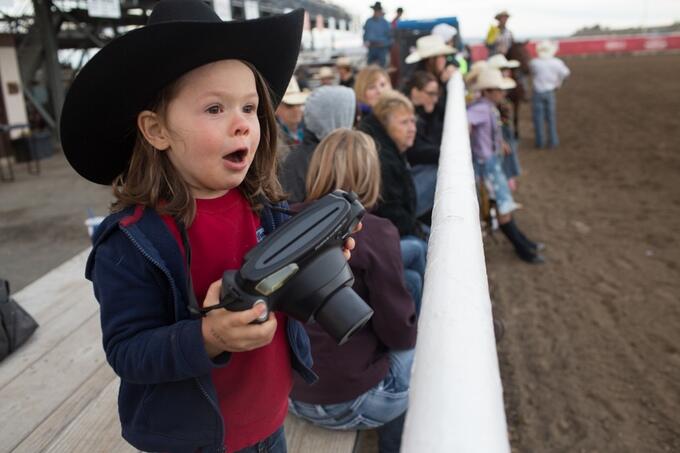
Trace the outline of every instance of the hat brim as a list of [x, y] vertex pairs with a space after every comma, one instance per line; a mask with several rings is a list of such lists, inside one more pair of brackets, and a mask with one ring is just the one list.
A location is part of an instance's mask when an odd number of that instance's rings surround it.
[[304, 104], [309, 96], [311, 92], [301, 92], [297, 93], [293, 93], [284, 95], [282, 102], [284, 104], [293, 106], [300, 105]]
[[283, 97], [293, 73], [299, 52], [304, 16], [304, 10], [298, 9], [288, 14], [241, 22], [210, 22], [184, 21], [159, 23], [136, 29], [118, 38], [100, 50], [82, 69], [69, 89], [62, 111], [60, 132], [63, 150], [68, 161], [79, 174], [92, 182], [108, 185], [127, 168], [136, 137], [136, 118], [138, 113], [149, 107], [163, 88], [191, 70], [219, 60], [236, 59], [248, 62], [258, 69], [270, 87], [275, 107]]
[[416, 63], [422, 60], [433, 57], [438, 56], [443, 56], [455, 54], [457, 50], [450, 46], [446, 45], [441, 46], [436, 48], [430, 49], [421, 53], [420, 51], [416, 50], [407, 56], [404, 63], [411, 64]]
[[507, 90], [515, 88], [517, 86], [515, 80], [505, 77], [500, 82], [500, 84], [496, 84], [490, 85], [479, 83], [474, 84], [472, 88], [475, 91], [480, 91], [486, 89], [494, 89]]

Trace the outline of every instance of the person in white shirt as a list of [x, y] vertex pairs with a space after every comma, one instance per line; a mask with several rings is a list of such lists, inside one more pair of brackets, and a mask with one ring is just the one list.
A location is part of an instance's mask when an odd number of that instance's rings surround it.
[[558, 48], [558, 44], [551, 41], [545, 40], [537, 43], [536, 48], [538, 57], [531, 60], [529, 64], [532, 77], [533, 92], [532, 99], [532, 113], [535, 137], [535, 147], [540, 148], [545, 148], [544, 129], [547, 125], [548, 133], [547, 147], [555, 148], [560, 144], [557, 132], [556, 107], [555, 91], [560, 88], [564, 80], [570, 75], [570, 71], [562, 60], [554, 56]]

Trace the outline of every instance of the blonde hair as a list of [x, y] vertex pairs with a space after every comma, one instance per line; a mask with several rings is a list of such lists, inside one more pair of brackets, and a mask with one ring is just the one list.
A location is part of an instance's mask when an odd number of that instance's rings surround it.
[[355, 192], [365, 208], [370, 209], [375, 206], [379, 197], [381, 180], [380, 165], [376, 146], [372, 138], [363, 132], [342, 128], [334, 131], [324, 138], [316, 148], [310, 162], [306, 178], [307, 200], [315, 200], [337, 189]]
[[[196, 203], [189, 187], [175, 167], [171, 163], [167, 152], [157, 151], [137, 130], [137, 136], [128, 168], [113, 181], [113, 194], [116, 199], [111, 208], [112, 212], [120, 211], [129, 206], [141, 205], [153, 208], [161, 215], [171, 215], [189, 227], [195, 217]], [[248, 62], [242, 61], [254, 74], [259, 102], [257, 112], [261, 130], [260, 139], [255, 156], [245, 178], [239, 187], [255, 212], [263, 208], [260, 197], [265, 196], [270, 202], [279, 202], [285, 198], [276, 174], [277, 168], [277, 128], [270, 91], [266, 82], [256, 68]], [[168, 103], [175, 97], [182, 82], [181, 77], [162, 90], [153, 104], [148, 109], [157, 113], [162, 118], [166, 116]]]
[[404, 109], [411, 113], [415, 111], [412, 103], [406, 96], [394, 90], [389, 90], [382, 94], [373, 108], [372, 113], [386, 129], [391, 114], [400, 109]]
[[391, 86], [389, 75], [385, 69], [377, 65], [373, 64], [365, 67], [356, 74], [354, 88], [357, 101], [362, 103], [367, 104], [365, 96], [366, 91], [370, 85], [376, 82], [379, 76], [383, 76]]

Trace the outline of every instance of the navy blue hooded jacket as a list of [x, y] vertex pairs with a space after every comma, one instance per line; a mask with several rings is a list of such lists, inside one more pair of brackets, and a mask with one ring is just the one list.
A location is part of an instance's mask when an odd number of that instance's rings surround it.
[[[226, 352], [212, 359], [206, 353], [201, 330], [201, 320], [192, 318], [188, 310], [186, 264], [181, 250], [160, 216], [152, 209], [140, 206], [109, 215], [98, 228], [93, 239], [94, 246], [87, 263], [86, 277], [93, 282], [95, 295], [100, 305], [103, 344], [107, 360], [121, 380], [118, 404], [123, 437], [135, 447], [145, 451], [184, 452], [224, 452], [224, 430], [214, 386], [211, 380], [211, 369], [228, 365], [230, 354]], [[316, 376], [311, 370], [311, 355], [308, 335], [300, 323], [288, 318], [287, 334], [291, 352], [292, 367], [308, 382], [316, 381]], [[265, 233], [270, 233], [287, 218], [280, 212], [265, 208], [259, 216]]]

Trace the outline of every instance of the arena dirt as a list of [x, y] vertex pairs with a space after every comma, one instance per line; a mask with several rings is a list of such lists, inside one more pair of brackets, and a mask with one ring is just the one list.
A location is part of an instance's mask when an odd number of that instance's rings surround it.
[[[558, 95], [559, 128], [562, 145], [557, 151], [533, 150], [528, 104], [523, 105], [521, 156], [524, 171], [516, 197], [525, 207], [515, 215], [518, 223], [531, 236], [547, 243], [547, 264], [533, 267], [518, 261], [500, 233], [484, 241], [495, 313], [505, 324], [505, 335], [498, 347], [510, 437], [514, 452], [680, 452], [680, 230], [680, 55], [567, 59], [573, 75]], [[110, 190], [87, 183], [70, 169], [60, 153], [44, 161], [41, 176], [28, 175], [24, 164], [15, 165], [16, 182], [0, 184], [0, 274], [19, 289], [89, 246], [83, 222], [88, 206], [100, 215], [106, 213]], [[375, 433], [367, 433], [362, 442], [362, 453], [375, 452]]]

